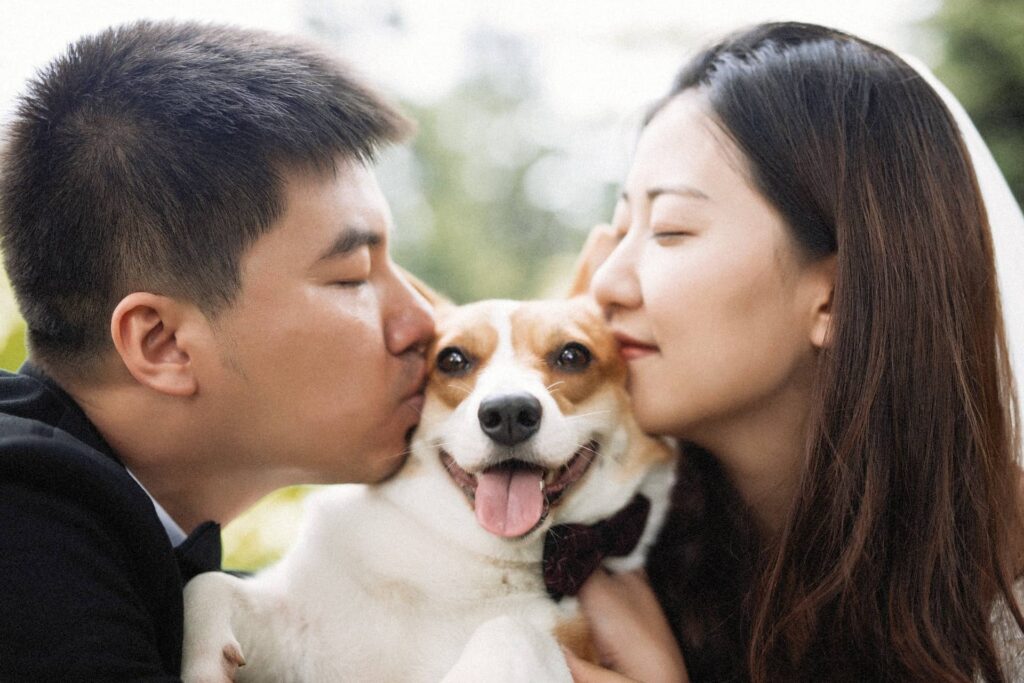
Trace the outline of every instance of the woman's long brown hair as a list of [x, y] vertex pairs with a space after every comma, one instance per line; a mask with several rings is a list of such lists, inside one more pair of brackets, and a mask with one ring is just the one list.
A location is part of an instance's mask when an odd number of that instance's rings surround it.
[[747, 158], [752, 183], [780, 210], [807, 260], [837, 256], [829, 346], [818, 355], [816, 410], [809, 429], [802, 480], [781, 536], [770, 543], [759, 540], [749, 516], [714, 457], [695, 444], [685, 445], [676, 505], [648, 564], [653, 585], [665, 605], [695, 680], [958, 681], [1007, 681], [990, 619], [998, 600], [1005, 600], [1020, 628], [1024, 623], [1011, 588], [1023, 565], [1017, 406], [1001, 315], [990, 232], [977, 181], [955, 122], [937, 95], [912, 68], [886, 50], [828, 28], [790, 23], [763, 25], [734, 36], [702, 53], [683, 69], [669, 95], [652, 112], [682, 91], [696, 88], [706, 94], [713, 116]]

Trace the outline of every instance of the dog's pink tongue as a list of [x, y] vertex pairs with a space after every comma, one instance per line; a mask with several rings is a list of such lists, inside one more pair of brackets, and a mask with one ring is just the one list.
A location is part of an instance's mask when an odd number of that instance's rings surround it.
[[537, 524], [543, 514], [544, 499], [541, 484], [542, 471], [523, 468], [496, 467], [477, 474], [477, 485], [475, 493], [475, 511], [479, 524], [489, 532], [502, 537], [517, 537], [525, 534]]

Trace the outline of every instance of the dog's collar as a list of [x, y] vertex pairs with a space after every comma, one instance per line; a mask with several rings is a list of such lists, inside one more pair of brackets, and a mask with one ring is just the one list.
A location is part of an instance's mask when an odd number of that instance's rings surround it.
[[625, 556], [634, 550], [642, 535], [650, 509], [650, 500], [638, 493], [628, 505], [609, 518], [592, 525], [574, 524], [556, 525], [549, 530], [545, 538], [542, 566], [546, 589], [549, 595], [558, 602], [564, 595], [574, 596], [586, 580], [601, 564], [605, 558]]

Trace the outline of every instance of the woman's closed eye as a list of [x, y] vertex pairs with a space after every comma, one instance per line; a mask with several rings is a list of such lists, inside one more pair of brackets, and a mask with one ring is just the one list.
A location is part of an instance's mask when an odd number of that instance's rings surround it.
[[670, 224], [655, 224], [652, 228], [651, 238], [662, 244], [673, 243], [687, 237], [693, 236], [696, 233], [691, 229], [680, 225]]

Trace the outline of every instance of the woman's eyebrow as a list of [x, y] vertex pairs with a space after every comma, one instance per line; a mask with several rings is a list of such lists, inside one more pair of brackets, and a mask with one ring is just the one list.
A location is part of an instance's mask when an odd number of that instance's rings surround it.
[[[710, 200], [710, 197], [702, 191], [692, 186], [684, 184], [678, 185], [658, 186], [648, 189], [645, 193], [649, 202], [660, 196], [666, 194], [702, 200]], [[629, 195], [627, 191], [623, 190], [620, 196], [621, 200], [629, 201]]]

